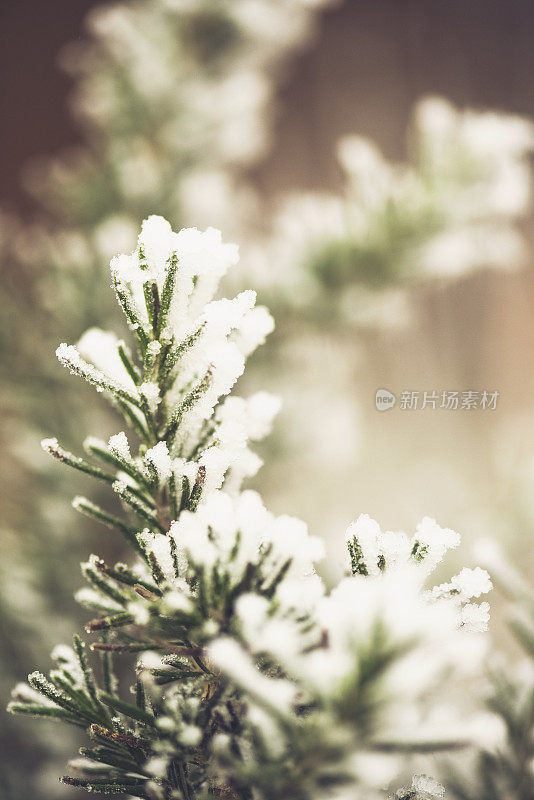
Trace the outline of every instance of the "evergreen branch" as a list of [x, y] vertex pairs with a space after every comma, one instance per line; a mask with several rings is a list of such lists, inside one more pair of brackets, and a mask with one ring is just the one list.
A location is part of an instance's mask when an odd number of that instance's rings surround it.
[[188, 680], [189, 679], [198, 677], [200, 673], [196, 670], [184, 670], [180, 671], [174, 670], [152, 670], [151, 673], [156, 685], [161, 686], [166, 685], [172, 682]]
[[170, 769], [170, 773], [173, 779], [172, 782], [175, 787], [180, 789], [184, 800], [193, 800], [184, 765], [182, 761], [177, 759], [173, 759]]
[[[132, 484], [128, 484], [131, 491], [135, 493], [141, 501], [149, 505], [154, 505], [154, 500], [146, 486], [146, 477], [143, 472], [132, 459], [123, 458], [118, 451], [110, 452], [109, 447], [103, 441], [88, 437], [84, 443], [84, 448], [94, 455], [112, 466], [119, 471], [125, 472], [140, 485], [136, 486]], [[117, 480], [117, 475], [112, 476], [112, 482]]]
[[134, 408], [131, 408], [128, 403], [124, 402], [121, 398], [115, 398], [115, 404], [121, 413], [126, 422], [134, 428], [142, 441], [148, 442], [150, 439], [149, 431], [143, 424], [135, 412]]
[[111, 629], [134, 623], [134, 616], [130, 613], [126, 612], [122, 612], [115, 615], [94, 619], [85, 624], [85, 629], [90, 633]]
[[136, 706], [134, 706], [106, 693], [100, 692], [100, 699], [107, 705], [115, 711], [119, 712], [125, 716], [149, 726], [150, 727], [155, 727], [155, 720], [153, 715]]
[[179, 511], [178, 501], [176, 481], [176, 475], [174, 469], [175, 468], [171, 468], [171, 473], [168, 480], [169, 496], [169, 505], [170, 515], [172, 520], [177, 520]]
[[85, 379], [88, 383], [92, 385], [99, 391], [105, 391], [110, 393], [115, 397], [127, 402], [136, 407], [140, 407], [140, 401], [139, 397], [133, 395], [118, 383], [105, 375], [95, 367], [84, 360], [75, 347], [62, 343], [57, 349], [56, 354], [61, 364], [67, 368], [74, 374]]
[[87, 758], [105, 765], [132, 772], [135, 772], [138, 768], [138, 764], [123, 747], [119, 753], [113, 750], [100, 746], [94, 748], [80, 747], [79, 752], [82, 757]]
[[62, 776], [60, 780], [65, 785], [79, 788], [83, 788], [91, 792], [97, 792], [104, 795], [118, 795], [127, 793], [131, 794], [135, 792], [135, 797], [144, 798], [149, 796], [145, 793], [139, 794], [139, 789], [147, 782], [148, 778], [136, 778], [122, 775], [114, 779], [113, 777], [100, 780], [96, 778], [87, 779], [75, 778], [68, 776]]
[[166, 392], [172, 382], [172, 376], [175, 366], [185, 353], [197, 342], [205, 327], [205, 323], [202, 323], [198, 328], [181, 342], [170, 346], [165, 355], [160, 366], [159, 375], [159, 381], [162, 388], [162, 395]]
[[156, 528], [160, 533], [166, 533], [166, 530], [157, 518], [156, 513], [136, 496], [131, 487], [122, 480], [118, 480], [113, 483], [112, 488], [118, 495], [136, 514], [147, 522], [152, 528]]
[[41, 445], [44, 451], [48, 453], [57, 460], [77, 470], [81, 471], [105, 482], [112, 483], [117, 478], [113, 475], [108, 473], [96, 466], [90, 464], [81, 458], [74, 455], [60, 446], [56, 438], [42, 439]]
[[206, 466], [200, 465], [197, 472], [197, 476], [189, 497], [189, 510], [192, 512], [196, 511], [201, 498], [202, 493], [206, 477]]
[[156, 585], [144, 580], [137, 574], [132, 571], [124, 564], [120, 563], [116, 564], [114, 568], [110, 567], [100, 558], [96, 556], [91, 556], [91, 563], [100, 571], [112, 579], [129, 587], [141, 586], [145, 588], [152, 594], [161, 596], [161, 591]]
[[150, 404], [145, 392], [146, 383], [141, 384], [139, 393], [140, 397], [139, 405], [144, 416], [147, 426], [150, 441], [154, 443], [158, 441], [158, 435], [155, 422], [153, 416], [150, 406]]
[[282, 581], [287, 573], [293, 560], [290, 558], [283, 563], [267, 585], [262, 587], [261, 591], [266, 597], [271, 598], [274, 596], [276, 589]]
[[[102, 631], [102, 637], [103, 641], [101, 643], [100, 654], [103, 678], [104, 686], [105, 691], [110, 695], [116, 695], [118, 682], [114, 670], [112, 653], [107, 648], [109, 647], [107, 631]], [[96, 650], [94, 642], [91, 646], [91, 650]]]
[[142, 641], [138, 642], [122, 643], [110, 642], [100, 642], [92, 643], [90, 647], [91, 651], [97, 651], [103, 653], [126, 653], [128, 652], [133, 653], [142, 652], [154, 649], [154, 642], [150, 641]]
[[86, 498], [78, 496], [71, 502], [74, 508], [81, 513], [92, 518], [96, 519], [110, 529], [114, 529], [120, 531], [143, 557], [145, 557], [144, 550], [139, 542], [137, 538], [137, 529], [126, 524], [123, 520], [110, 514]]
[[138, 386], [142, 380], [141, 374], [134, 363], [130, 354], [124, 342], [120, 341], [117, 347], [119, 356], [128, 374], [135, 385]]
[[180, 567], [179, 563], [177, 546], [175, 538], [172, 536], [170, 536], [170, 550], [173, 566], [175, 577], [178, 578], [180, 577]]
[[41, 706], [37, 704], [14, 702], [10, 702], [7, 707], [8, 713], [27, 715], [33, 717], [38, 717], [54, 719], [71, 724], [84, 729], [86, 727], [86, 723], [65, 709], [53, 706]]
[[105, 708], [95, 705], [90, 697], [85, 693], [83, 689], [79, 689], [74, 686], [58, 672], [53, 671], [51, 674], [51, 679], [56, 688], [62, 691], [71, 698], [77, 709], [79, 717], [84, 719], [88, 723], [92, 723], [97, 722], [108, 725], [110, 724], [110, 719]]
[[28, 681], [29, 685], [49, 700], [75, 717], [79, 717], [80, 713], [80, 709], [76, 706], [65, 692], [57, 688], [54, 684], [47, 680], [45, 676], [40, 671], [35, 671], [28, 676]]
[[145, 711], [147, 706], [147, 702], [146, 693], [142, 681], [138, 678], [137, 678], [135, 687], [136, 691], [136, 705], [140, 710]]
[[178, 260], [176, 253], [172, 253], [169, 260], [162, 292], [161, 301], [155, 333], [158, 339], [165, 330], [176, 282], [176, 278], [178, 267]]
[[159, 298], [157, 286], [154, 282], [148, 281], [143, 284], [143, 293], [149, 322], [153, 332], [156, 330], [159, 304]]
[[73, 638], [75, 652], [82, 670], [87, 691], [97, 709], [105, 711], [103, 708], [98, 696], [93, 671], [89, 666], [85, 654], [85, 643], [81, 640], [79, 636], [75, 634]]
[[[108, 443], [107, 451], [109, 456], [106, 460], [114, 462], [118, 465], [118, 468], [124, 471], [128, 474], [142, 487], [146, 487], [146, 479], [142, 469], [138, 465], [130, 455], [128, 442], [125, 434], [122, 432], [111, 437]], [[147, 501], [153, 504], [153, 499]], [[100, 457], [105, 458], [105, 456]]]
[[371, 748], [375, 751], [381, 753], [405, 753], [409, 754], [416, 753], [421, 754], [443, 752], [448, 752], [461, 749], [465, 749], [471, 745], [470, 740], [452, 740], [448, 739], [442, 740], [437, 739], [426, 741], [404, 741], [400, 740], [373, 742]]
[[112, 273], [112, 285], [120, 305], [125, 315], [130, 328], [138, 339], [141, 354], [143, 357], [150, 338], [144, 329], [144, 325], [136, 309], [132, 298], [129, 292], [116, 273]]
[[163, 437], [167, 442], [170, 451], [171, 451], [179, 425], [184, 415], [191, 410], [201, 397], [206, 393], [210, 386], [212, 381], [212, 368], [210, 367], [206, 372], [204, 376], [197, 384], [184, 398], [177, 408], [172, 412], [166, 429], [164, 433]]
[[90, 561], [82, 564], [82, 572], [85, 578], [97, 589], [109, 597], [116, 603], [121, 606], [125, 606], [129, 598], [124, 595], [119, 589], [115, 587], [101, 575], [102, 571], [98, 569], [94, 562]]
[[129, 734], [113, 731], [97, 724], [92, 724], [91, 729], [93, 734], [100, 738], [116, 744], [124, 746], [135, 751], [141, 751], [145, 752], [150, 750], [150, 743], [148, 740]]
[[166, 582], [165, 576], [160, 566], [154, 553], [150, 549], [147, 554], [152, 576], [157, 584], [162, 584]]
[[[52, 656], [59, 666], [47, 677], [37, 671], [14, 693], [10, 711], [62, 720], [86, 728], [92, 743], [70, 767], [82, 776], [62, 778], [67, 785], [105, 794], [188, 800], [201, 797], [315, 800], [353, 780], [359, 797], [366, 794], [365, 755], [369, 753], [427, 754], [465, 747], [464, 741], [392, 739], [382, 724], [389, 703], [387, 673], [400, 663], [390, 692], [395, 703], [398, 679], [434, 646], [443, 662], [439, 680], [453, 672], [457, 658], [439, 650], [441, 628], [425, 638], [432, 624], [442, 626], [446, 646], [455, 639], [442, 608], [432, 621], [432, 599], [453, 600], [459, 621], [483, 627], [488, 605], [466, 603], [486, 591], [490, 577], [481, 570], [464, 570], [452, 580], [456, 597], [446, 597], [442, 586], [423, 592], [401, 583], [421, 559], [436, 565], [458, 536], [426, 518], [411, 539], [400, 534], [391, 545], [375, 523], [363, 514], [347, 535], [353, 574], [336, 591], [326, 593], [314, 571], [321, 544], [295, 519], [270, 515], [257, 495], [206, 491], [228, 475], [227, 456], [248, 447], [249, 430], [262, 428], [272, 416], [271, 401], [221, 400], [243, 369], [243, 353], [264, 335], [265, 324], [249, 313], [255, 301], [251, 291], [201, 307], [226, 263], [235, 260], [235, 249], [221, 243], [217, 232], [192, 229], [177, 237], [165, 221], [153, 216], [142, 225], [138, 253], [113, 262], [115, 290], [140, 347], [134, 357], [112, 334], [89, 336], [84, 349], [105, 372], [84, 361], [76, 349], [61, 344], [57, 355], [65, 365], [104, 392], [140, 436], [135, 454], [122, 430], [106, 443], [89, 439], [85, 448], [106, 466], [105, 470], [62, 449], [54, 438], [43, 445], [56, 459], [109, 483], [124, 505], [143, 522], [144, 531], [81, 497], [73, 501], [76, 509], [124, 535], [144, 562], [110, 567], [95, 555], [81, 568], [90, 587], [81, 591], [79, 600], [97, 611], [85, 629], [97, 635], [89, 650], [100, 655], [103, 681], [100, 688], [81, 638], [74, 636], [74, 650], [59, 647]], [[506, 722], [520, 765], [509, 768], [512, 775], [524, 773], [532, 754], [524, 745], [534, 717], [534, 691], [518, 713], [516, 692], [504, 679], [493, 705]], [[131, 702], [122, 699], [114, 669], [123, 653], [135, 697]], [[184, 264], [185, 296], [177, 299], [181, 319], [173, 330], [172, 307], [177, 289], [179, 261]], [[388, 602], [406, 602], [400, 634]], [[486, 756], [487, 774], [495, 775], [500, 759]], [[410, 700], [418, 704], [424, 697], [410, 681]], [[213, 458], [198, 466], [198, 457], [211, 446]], [[141, 286], [147, 311], [135, 304]], [[415, 785], [405, 796], [423, 797]], [[430, 696], [430, 679], [423, 689]]]
[[178, 511], [177, 518], [181, 512], [189, 508], [190, 496], [191, 491], [190, 482], [187, 476], [183, 476], [182, 481], [182, 488], [180, 501], [180, 505]]

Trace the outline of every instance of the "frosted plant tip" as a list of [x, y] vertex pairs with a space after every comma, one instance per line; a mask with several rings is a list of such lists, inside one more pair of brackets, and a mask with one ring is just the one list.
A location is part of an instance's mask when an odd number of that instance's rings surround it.
[[91, 503], [90, 502], [86, 497], [77, 495], [73, 498], [72, 503], [72, 507], [77, 510], [78, 510], [84, 506], [86, 506]]

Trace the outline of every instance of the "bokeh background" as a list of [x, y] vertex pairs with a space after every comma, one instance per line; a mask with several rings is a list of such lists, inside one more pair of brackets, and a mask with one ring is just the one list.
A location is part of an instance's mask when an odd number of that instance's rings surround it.
[[[4, 0], [0, 10], [0, 134], [2, 294], [2, 490], [1, 575], [2, 694], [37, 663], [46, 668], [49, 649], [82, 618], [69, 597], [80, 583], [75, 564], [94, 549], [120, 557], [120, 546], [69, 511], [69, 497], [85, 485], [45, 462], [38, 439], [55, 434], [75, 450], [85, 435], [114, 433], [116, 423], [75, 380], [66, 381], [52, 353], [61, 340], [75, 341], [87, 326], [119, 324], [104, 274], [111, 254], [124, 248], [145, 213], [165, 213], [174, 226], [216, 224], [242, 247], [242, 268], [228, 289], [251, 284], [276, 315], [277, 331], [242, 380], [242, 392], [263, 388], [282, 394], [285, 407], [262, 454], [266, 463], [254, 482], [274, 511], [296, 514], [326, 539], [331, 558], [325, 572], [342, 569], [344, 528], [362, 511], [375, 516], [385, 528], [411, 530], [425, 513], [460, 531], [464, 540], [459, 563], [470, 563], [470, 548], [482, 538], [494, 538], [532, 580], [534, 505], [534, 221], [530, 190], [534, 108], [534, 5], [528, 0], [339, 0], [335, 2], [156, 1], [118, 4], [126, 16], [107, 14], [97, 2]], [[69, 797], [55, 782], [66, 745], [55, 731], [5, 719], [0, 726], [0, 790], [10, 799], [43, 798]], [[375, 392], [381, 387], [393, 391], [499, 391], [497, 410], [404, 410], [376, 411]], [[464, 114], [517, 115], [523, 119], [495, 125], [493, 116], [466, 135]], [[414, 121], [414, 108], [428, 96], [445, 99], [425, 125]], [[340, 139], [361, 136], [374, 144], [370, 151], [358, 139], [344, 172], [337, 154]], [[440, 168], [428, 177], [429, 147], [445, 130], [455, 147], [432, 156]], [[502, 636], [499, 598], [493, 599], [495, 638]], [[429, 248], [443, 227], [450, 238], [437, 254]], [[127, 25], [129, 11], [144, 15], [144, 25]], [[493, 169], [503, 165], [506, 182], [494, 181]], [[385, 164], [405, 164], [393, 173]]]

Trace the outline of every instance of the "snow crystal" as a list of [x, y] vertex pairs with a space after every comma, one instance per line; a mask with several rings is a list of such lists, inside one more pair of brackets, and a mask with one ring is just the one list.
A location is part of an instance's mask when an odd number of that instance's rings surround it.
[[[186, 318], [188, 311], [190, 322], [199, 313], [203, 305], [213, 297], [219, 280], [229, 267], [238, 262], [238, 249], [236, 245], [223, 243], [220, 231], [213, 228], [201, 231], [196, 228], [185, 228], [177, 233], [173, 232], [169, 223], [161, 216], [153, 215], [143, 222], [138, 242], [142, 257], [135, 251], [129, 255], [122, 254], [113, 258], [110, 264], [111, 273], [122, 283], [130, 285], [140, 316], [146, 318], [142, 293], [142, 284], [149, 280], [156, 280], [161, 290], [170, 256], [175, 253], [178, 261], [178, 269], [169, 318], [169, 324], [178, 324]], [[196, 275], [197, 281], [194, 287], [192, 280]]]
[[182, 229], [175, 237], [174, 248], [179, 261], [180, 269], [189, 275], [200, 275], [207, 272], [212, 272], [221, 277], [225, 274], [229, 267], [237, 264], [239, 257], [238, 247], [234, 244], [223, 244], [221, 232], [214, 228], [209, 227], [206, 231], [202, 232], [195, 227]]
[[247, 443], [247, 433], [242, 419], [233, 420], [229, 419], [220, 423], [216, 432], [217, 439], [224, 448], [234, 451], [239, 451], [245, 447]]
[[460, 543], [460, 535], [452, 530], [447, 528], [443, 528], [438, 525], [435, 520], [429, 517], [425, 517], [416, 528], [416, 532], [413, 538], [414, 542], [419, 544], [418, 552], [423, 556], [422, 561], [425, 570], [430, 573], [443, 558], [447, 550], [457, 548]]
[[59, 361], [65, 366], [70, 367], [71, 365], [75, 367], [83, 366], [84, 364], [76, 347], [63, 342], [56, 348], [56, 355]]
[[222, 733], [216, 733], [212, 741], [212, 746], [214, 753], [218, 754], [222, 754], [226, 752], [229, 748], [232, 740], [228, 734]]
[[90, 770], [95, 767], [95, 761], [87, 758], [83, 758], [79, 757], [81, 758], [69, 759], [68, 764], [69, 768], [76, 771], [83, 772]]
[[264, 624], [268, 614], [270, 605], [269, 601], [265, 598], [259, 595], [251, 593], [240, 596], [236, 604], [236, 612], [241, 622], [247, 630], [258, 629]]
[[439, 97], [427, 97], [418, 105], [416, 115], [416, 123], [419, 128], [425, 130], [436, 140], [441, 141], [453, 132], [456, 122], [457, 114], [453, 105], [444, 99]]
[[57, 452], [60, 446], [58, 441], [56, 437], [48, 438], [43, 439], [40, 443], [42, 448], [45, 452], [53, 454]]
[[[183, 512], [178, 521], [172, 523], [170, 533], [175, 540], [178, 553], [184, 560], [203, 567], [208, 573], [216, 562], [221, 563], [233, 580], [240, 580], [248, 563], [262, 561], [265, 580], [269, 581], [286, 562], [290, 563], [283, 580], [299, 578], [313, 573], [313, 563], [324, 556], [324, 546], [321, 539], [309, 536], [306, 525], [299, 520], [287, 516], [275, 517], [267, 511], [257, 493], [249, 491], [233, 497], [222, 491], [213, 491], [195, 513]], [[267, 556], [260, 556], [265, 547], [270, 549]]]
[[205, 450], [198, 462], [200, 466], [205, 466], [206, 470], [206, 475], [203, 491], [205, 496], [220, 488], [223, 482], [225, 474], [233, 461], [237, 456], [237, 452], [232, 452], [231, 448], [223, 448], [214, 446]]
[[222, 396], [228, 394], [237, 380], [242, 374], [244, 370], [244, 357], [233, 343], [225, 341], [221, 341], [210, 348], [207, 354], [209, 360], [213, 366], [213, 381], [211, 391], [206, 394], [217, 399]]
[[[119, 356], [118, 351], [119, 340], [113, 332], [107, 332], [97, 328], [91, 328], [84, 333], [77, 344], [78, 353], [85, 359], [90, 362], [106, 376], [130, 391], [135, 391], [135, 386]], [[68, 351], [72, 354], [72, 350]]]
[[445, 789], [440, 783], [433, 778], [426, 775], [415, 775], [412, 780], [412, 790], [425, 794], [431, 798], [443, 798], [445, 795]]
[[380, 531], [378, 535], [377, 540], [380, 552], [384, 557], [387, 568], [394, 568], [406, 563], [410, 555], [411, 548], [409, 538], [403, 531], [390, 531], [382, 532]]
[[111, 436], [108, 442], [108, 447], [112, 454], [123, 460], [129, 461], [131, 458], [130, 450], [128, 440], [125, 432], [122, 431]]
[[361, 551], [361, 557], [369, 575], [378, 575], [380, 571], [378, 563], [380, 553], [378, 543], [378, 538], [380, 534], [380, 528], [377, 522], [369, 517], [367, 514], [361, 514], [355, 522], [351, 523], [346, 532], [346, 538], [347, 542], [356, 541]]
[[325, 550], [323, 540], [318, 537], [309, 535], [306, 524], [299, 519], [285, 515], [274, 519], [267, 533], [267, 541], [274, 543], [274, 552], [278, 558], [292, 558], [292, 564], [288, 574], [294, 576], [300, 576], [313, 571], [313, 563], [319, 561], [324, 558]]
[[281, 407], [281, 397], [264, 391], [260, 391], [251, 396], [246, 402], [246, 428], [248, 437], [254, 441], [260, 440], [267, 436], [270, 432], [273, 420], [278, 413]]
[[139, 391], [146, 400], [150, 411], [154, 413], [157, 409], [160, 402], [159, 388], [157, 384], [149, 381], [144, 381], [139, 387]]
[[247, 717], [248, 723], [256, 728], [256, 736], [262, 736], [263, 744], [272, 759], [282, 759], [284, 754], [285, 740], [284, 736], [272, 715], [271, 715], [263, 709], [253, 703], [249, 704]]
[[83, 506], [89, 502], [87, 498], [86, 497], [77, 495], [72, 500], [72, 507], [77, 510], [80, 510]]
[[208, 619], [203, 622], [201, 629], [203, 636], [207, 638], [212, 638], [218, 633], [219, 629], [218, 625], [214, 619]]
[[294, 609], [299, 611], [300, 613], [305, 612], [309, 613], [313, 611], [320, 599], [324, 596], [325, 588], [321, 578], [317, 573], [294, 578], [288, 577], [278, 585], [276, 593], [276, 598], [283, 608]]
[[[167, 716], [159, 716], [156, 721], [157, 728], [168, 733], [172, 732], [176, 729], [176, 725], [174, 721], [171, 717]], [[159, 659], [159, 667], [155, 661], [151, 664], [153, 668], [157, 668], [161, 667], [165, 664]], [[158, 654], [152, 654], [155, 656]]]
[[152, 552], [166, 580], [172, 582], [175, 576], [174, 564], [170, 548], [170, 539], [167, 535], [161, 534], [152, 534], [150, 540], [147, 544], [148, 549]]
[[479, 604], [473, 603], [468, 603], [461, 608], [460, 615], [460, 622], [463, 629], [469, 632], [479, 633], [487, 631], [490, 618], [490, 607], [488, 602], [483, 602]]
[[256, 350], [257, 347], [265, 342], [266, 337], [274, 330], [274, 320], [265, 306], [259, 306], [252, 309], [245, 315], [239, 327], [234, 336], [234, 340], [241, 353], [246, 357]]
[[13, 700], [25, 702], [35, 703], [52, 707], [55, 705], [52, 701], [42, 695], [36, 690], [27, 684], [20, 682], [12, 689], [11, 694]]
[[250, 536], [260, 539], [264, 536], [264, 530], [270, 523], [273, 517], [264, 505], [260, 495], [254, 491], [248, 490], [239, 495], [234, 501], [236, 525]]
[[144, 457], [145, 461], [153, 465], [160, 481], [164, 481], [170, 476], [172, 468], [172, 460], [165, 441], [160, 441], [153, 447], [147, 450]]
[[157, 277], [165, 270], [165, 266], [174, 248], [174, 240], [176, 235], [173, 233], [170, 223], [161, 216], [153, 215], [143, 221], [140, 234], [138, 240], [138, 245], [143, 249], [148, 268], [144, 273], [151, 277]]
[[[392, 643], [417, 641], [418, 645], [397, 661], [388, 674], [388, 690], [408, 704], [435, 685], [446, 668], [470, 670], [480, 667], [480, 650], [466, 652], [464, 641], [468, 641], [458, 625], [458, 611], [452, 603], [428, 603], [422, 595], [419, 582], [413, 577], [417, 567], [411, 566], [372, 578], [358, 575], [343, 579], [332, 592], [318, 603], [316, 613], [327, 639], [328, 647], [309, 654], [299, 667], [306, 679], [322, 693], [336, 691], [336, 687], [342, 688], [348, 676], [354, 669], [355, 658], [365, 642], [372, 641], [378, 624]], [[365, 614], [359, 613], [358, 609], [365, 609]]]
[[150, 615], [148, 610], [144, 604], [139, 601], [133, 601], [128, 604], [128, 611], [132, 616], [136, 625], [145, 625], [148, 623]]
[[467, 568], [463, 568], [460, 573], [452, 578], [451, 583], [454, 588], [459, 592], [461, 599], [468, 600], [474, 597], [477, 598], [482, 594], [489, 592], [492, 588], [492, 583], [489, 575], [486, 570], [477, 567], [473, 569]]
[[112, 258], [110, 264], [110, 270], [113, 276], [123, 283], [132, 283], [140, 280], [140, 271], [138, 257], [136, 253], [130, 255], [124, 254], [120, 254]]
[[145, 763], [144, 768], [149, 774], [159, 778], [164, 778], [166, 775], [169, 762], [168, 758], [164, 756], [153, 756]]
[[269, 616], [269, 600], [251, 593], [240, 597], [236, 604], [236, 614], [241, 624], [243, 633], [248, 645], [257, 653], [265, 652], [276, 655], [281, 662], [286, 662], [292, 658], [298, 657], [302, 648], [302, 644], [297, 625], [293, 619], [276, 616]]
[[[82, 669], [78, 659], [73, 649], [69, 646], [62, 644], [55, 646], [51, 653], [52, 660], [55, 661], [60, 669], [64, 669], [73, 679], [77, 687], [84, 685], [84, 677]], [[51, 676], [55, 673], [52, 671]]]
[[340, 140], [338, 147], [338, 160], [343, 170], [349, 174], [351, 181], [357, 182], [359, 191], [365, 194], [366, 198], [378, 200], [391, 188], [393, 177], [392, 170], [383, 157], [376, 145], [363, 137], [355, 136], [348, 136]]
[[89, 435], [84, 439], [83, 443], [83, 447], [85, 450], [89, 450], [94, 447], [101, 449], [105, 449], [106, 447], [105, 441], [95, 436]]
[[241, 325], [244, 317], [254, 306], [256, 298], [256, 293], [252, 290], [247, 290], [242, 292], [231, 300], [225, 298], [208, 303], [205, 307], [202, 315], [205, 323], [204, 338], [208, 335], [213, 338], [226, 335]]
[[122, 606], [108, 597], [95, 590], [88, 587], [85, 587], [78, 590], [74, 596], [77, 603], [87, 608], [94, 609], [100, 609], [104, 608], [110, 611], [114, 611], [118, 612], [123, 610]]
[[197, 726], [189, 724], [185, 726], [179, 731], [178, 738], [181, 744], [187, 747], [195, 747], [200, 743], [202, 736], [202, 730]]
[[170, 533], [173, 537], [177, 546], [177, 551], [180, 557], [187, 556], [186, 561], [189, 561], [196, 565], [203, 566], [210, 570], [217, 561], [219, 555], [215, 546], [208, 538], [207, 533], [201, 524], [195, 519], [195, 515], [193, 515], [188, 512], [184, 512], [180, 515], [180, 519], [171, 524]]
[[229, 637], [221, 637], [210, 644], [207, 649], [209, 661], [214, 664], [224, 673], [231, 675], [232, 681], [244, 688], [252, 696], [260, 700], [263, 705], [270, 705], [276, 707], [279, 711], [288, 710], [295, 699], [296, 688], [289, 681], [282, 679], [267, 678], [258, 671], [251, 659], [237, 642]]
[[164, 602], [166, 607], [171, 611], [179, 611], [188, 612], [192, 610], [192, 605], [191, 600], [184, 591], [172, 590], [164, 594]]
[[241, 488], [242, 482], [247, 478], [253, 477], [263, 465], [263, 460], [248, 448], [245, 448], [241, 453], [236, 461], [232, 465], [228, 475], [225, 480], [224, 488], [228, 493], [233, 494], [237, 493]]
[[77, 659], [71, 647], [67, 645], [62, 644], [58, 644], [52, 649], [51, 656], [52, 660], [62, 662], [67, 664], [71, 663], [78, 664]]

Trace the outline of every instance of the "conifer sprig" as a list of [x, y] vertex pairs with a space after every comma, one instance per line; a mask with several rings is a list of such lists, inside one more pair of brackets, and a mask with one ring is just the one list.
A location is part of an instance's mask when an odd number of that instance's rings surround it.
[[[158, 216], [144, 222], [135, 252], [112, 259], [113, 285], [137, 344], [132, 352], [111, 333], [91, 329], [75, 347], [64, 344], [58, 348], [59, 361], [104, 393], [131, 424], [105, 441], [91, 437], [84, 444], [88, 459], [72, 454], [51, 438], [42, 447], [62, 463], [108, 484], [123, 513], [78, 496], [75, 508], [124, 535], [131, 548], [127, 563], [110, 565], [95, 555], [81, 566], [87, 585], [76, 597], [93, 615], [85, 626], [91, 645], [74, 636], [73, 647], [57, 647], [50, 677], [35, 671], [14, 693], [12, 712], [55, 719], [86, 729], [89, 739], [62, 782], [103, 795], [125, 794], [145, 800], [324, 800], [348, 785], [354, 797], [371, 798], [366, 770], [355, 766], [355, 755], [441, 752], [464, 744], [464, 737], [438, 738], [398, 731], [384, 710], [399, 702], [418, 707], [432, 682], [437, 687], [458, 670], [458, 650], [468, 628], [485, 628], [488, 605], [469, 602], [490, 587], [487, 575], [470, 569], [430, 591], [422, 585], [448, 548], [458, 546], [458, 535], [424, 519], [411, 541], [402, 534], [385, 535], [368, 517], [362, 517], [346, 531], [352, 573], [328, 594], [313, 565], [323, 556], [323, 545], [300, 520], [270, 515], [255, 492], [239, 492], [239, 483], [261, 464], [248, 445], [266, 434], [279, 403], [262, 391], [248, 400], [227, 396], [243, 370], [245, 359], [273, 327], [266, 310], [254, 308], [254, 292], [243, 292], [232, 300], [212, 300], [219, 279], [238, 256], [234, 246], [223, 244], [217, 231], [182, 230], [177, 234]], [[115, 665], [127, 655], [137, 657], [129, 697], [117, 680]], [[400, 796], [428, 800], [434, 784], [421, 776]], [[399, 690], [394, 677], [396, 668], [413, 676]], [[425, 664], [426, 685], [420, 686], [417, 663]], [[427, 654], [431, 647], [436, 668], [429, 672]]]

